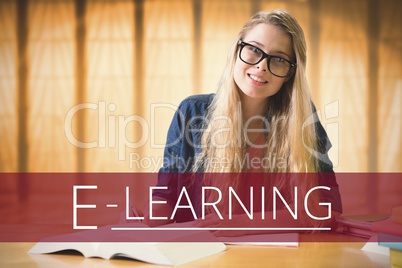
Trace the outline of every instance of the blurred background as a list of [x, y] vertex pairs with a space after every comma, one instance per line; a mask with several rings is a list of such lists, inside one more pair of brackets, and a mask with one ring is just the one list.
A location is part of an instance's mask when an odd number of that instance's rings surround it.
[[[402, 119], [402, 2], [398, 0], [289, 0], [285, 1], [188, 0], [112, 1], [98, 0], [14, 1], [0, 0], [0, 140], [0, 171], [45, 171], [157, 171], [155, 163], [161, 160], [167, 129], [176, 105], [188, 95], [214, 92], [225, 64], [228, 51], [243, 23], [256, 11], [278, 8], [288, 9], [298, 20], [304, 30], [308, 44], [308, 75], [312, 96], [333, 144], [331, 155], [336, 171], [353, 172], [380, 171], [401, 172], [402, 144], [401, 139]], [[81, 109], [71, 111], [77, 104], [90, 103]], [[80, 146], [73, 141], [82, 141], [87, 147]], [[137, 114], [142, 118], [129, 118]]]
[[[228, 51], [243, 23], [256, 11], [283, 8], [289, 10], [298, 20], [305, 32], [308, 48], [308, 77], [313, 100], [333, 144], [330, 155], [337, 172], [401, 172], [402, 146], [402, 0], [292, 0], [275, 1], [231, 0], [36, 0], [0, 0], [0, 172], [155, 172], [161, 166], [166, 133], [175, 109], [182, 99], [193, 94], [214, 92], [225, 64]], [[15, 190], [16, 185], [4, 185], [6, 191]]]

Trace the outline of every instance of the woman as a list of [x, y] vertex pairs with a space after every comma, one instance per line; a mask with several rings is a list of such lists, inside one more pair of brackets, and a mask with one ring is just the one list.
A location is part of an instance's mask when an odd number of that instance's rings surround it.
[[[276, 212], [277, 222], [271, 218], [250, 221], [239, 205], [234, 209], [237, 213], [230, 219], [224, 219], [215, 213], [211, 213], [197, 222], [197, 226], [221, 227], [242, 226], [266, 227], [328, 225], [333, 217], [341, 212], [341, 201], [331, 163], [326, 155], [331, 143], [314, 113], [315, 109], [311, 101], [305, 73], [306, 67], [306, 45], [303, 32], [295, 19], [285, 10], [275, 10], [271, 12], [260, 12], [255, 15], [244, 25], [230, 51], [227, 65], [219, 84], [216, 94], [191, 96], [180, 104], [169, 129], [165, 151], [165, 163], [160, 172], [158, 184], [161, 188], [154, 191], [153, 198], [161, 203], [152, 207], [152, 215], [165, 216], [167, 220], [147, 221], [152, 225], [166, 224], [171, 221], [186, 221], [200, 218], [200, 189], [204, 184], [222, 189], [222, 200], [227, 200], [229, 186], [239, 193], [251, 186], [257, 187], [266, 186], [267, 192], [272, 194], [272, 185], [287, 193], [289, 204], [294, 204], [314, 186], [320, 185], [331, 186], [331, 190], [311, 195], [311, 200], [332, 202], [331, 215], [328, 221], [314, 221], [305, 216], [300, 216], [296, 221], [284, 207]], [[257, 179], [251, 175], [251, 179], [217, 179], [217, 174], [228, 173], [241, 174], [245, 173], [250, 174], [254, 172], [275, 173], [301, 173], [308, 174], [322, 172], [326, 174], [318, 179], [301, 179], [285, 175], [262, 179]], [[177, 200], [183, 196], [181, 190], [184, 186], [187, 190], [189, 198], [195, 202], [194, 209], [177, 209]], [[215, 208], [211, 206], [209, 212], [220, 210], [224, 214], [231, 213], [227, 202], [220, 202]], [[204, 172], [209, 175], [201, 179], [189, 179], [183, 172]], [[255, 209], [257, 214], [272, 209], [272, 198]], [[226, 233], [218, 231], [217, 235], [239, 235], [251, 232], [243, 231]], [[297, 184], [302, 194], [296, 196], [293, 191]], [[207, 200], [214, 200], [216, 193], [207, 195]], [[316, 213], [323, 215], [318, 207]], [[312, 120], [314, 124], [305, 123]]]

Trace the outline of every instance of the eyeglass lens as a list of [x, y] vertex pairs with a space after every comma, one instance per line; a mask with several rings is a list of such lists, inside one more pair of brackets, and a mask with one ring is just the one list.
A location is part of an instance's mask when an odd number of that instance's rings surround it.
[[[289, 62], [282, 58], [277, 56], [269, 56], [268, 59], [268, 68], [271, 73], [277, 76], [282, 77], [286, 77], [290, 71], [291, 65]], [[264, 53], [258, 48], [251, 45], [245, 44], [240, 51], [240, 59], [249, 64], [254, 65], [260, 62], [264, 57]]]

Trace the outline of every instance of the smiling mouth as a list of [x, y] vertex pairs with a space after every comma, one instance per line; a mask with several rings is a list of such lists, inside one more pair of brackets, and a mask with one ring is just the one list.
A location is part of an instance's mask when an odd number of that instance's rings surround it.
[[253, 80], [260, 83], [268, 83], [268, 81], [266, 81], [252, 74], [249, 74], [249, 77]]

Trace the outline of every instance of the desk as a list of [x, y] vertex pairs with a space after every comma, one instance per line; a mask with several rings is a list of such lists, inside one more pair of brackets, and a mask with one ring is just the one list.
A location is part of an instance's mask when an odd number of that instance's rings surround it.
[[[179, 267], [201, 267], [205, 268], [210, 267], [343, 267], [390, 267], [389, 257], [372, 253], [367, 253], [360, 250], [365, 242], [300, 242], [299, 248], [287, 248], [260, 246], [241, 246], [229, 245], [227, 251], [198, 260]], [[34, 267], [101, 267], [142, 267], [146, 268], [157, 267], [166, 267], [139, 262], [134, 260], [122, 259], [105, 260], [97, 258], [85, 258], [80, 255], [47, 254], [41, 255], [27, 254], [27, 252], [35, 243], [0, 243], [0, 267], [23, 267], [27, 268]]]

